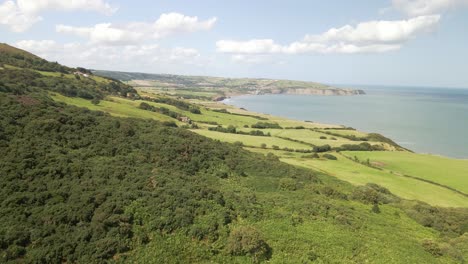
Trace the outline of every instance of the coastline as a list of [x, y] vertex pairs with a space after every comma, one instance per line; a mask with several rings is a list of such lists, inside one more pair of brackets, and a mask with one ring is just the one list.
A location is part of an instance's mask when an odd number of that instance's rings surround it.
[[[230, 107], [233, 107], [239, 110], [244, 110], [254, 115], [260, 114], [268, 116], [274, 116], [279, 117], [293, 121], [302, 122], [306, 123], [311, 122], [314, 124], [329, 126], [339, 127], [343, 128], [347, 127], [351, 127], [355, 129], [360, 132], [367, 133], [377, 133], [381, 134], [385, 137], [390, 139], [397, 143], [398, 145], [402, 144], [404, 149], [419, 154], [439, 157], [448, 159], [459, 160], [468, 160], [468, 157], [455, 157], [440, 153], [425, 151], [418, 151], [411, 148], [407, 146], [408, 144], [413, 145], [416, 143], [410, 142], [401, 142], [393, 137], [389, 137], [387, 134], [366, 129], [356, 128], [352, 125], [344, 124], [340, 124], [318, 121], [311, 121], [298, 118], [292, 117], [286, 114], [284, 115], [278, 115], [274, 113], [262, 111], [255, 111], [245, 107], [242, 107], [232, 102], [232, 99], [243, 97], [249, 97], [267, 95], [273, 95], [277, 96], [292, 95], [290, 94], [242, 94], [238, 95], [235, 95], [228, 97], [221, 101], [216, 102], [221, 103]], [[322, 95], [309, 95], [313, 97], [318, 96], [323, 97], [329, 97]]]

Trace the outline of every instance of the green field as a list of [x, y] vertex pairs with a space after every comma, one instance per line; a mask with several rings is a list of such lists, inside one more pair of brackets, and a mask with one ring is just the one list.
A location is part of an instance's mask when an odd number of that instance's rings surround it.
[[[366, 141], [354, 141], [336, 136], [332, 136], [322, 133], [314, 131], [307, 129], [263, 129], [264, 132], [269, 132], [273, 136], [281, 137], [285, 138], [289, 138], [300, 141], [315, 145], [323, 145], [327, 144], [333, 147], [338, 147], [344, 144], [353, 144], [351, 145], [360, 144]], [[394, 149], [393, 147], [385, 143], [375, 142], [368, 142], [373, 145], [375, 144], [382, 145], [387, 149]], [[242, 129], [240, 130], [249, 131], [253, 129]], [[326, 139], [322, 139], [319, 137], [326, 137]]]
[[252, 146], [259, 147], [263, 144], [267, 144], [267, 148], [272, 148], [273, 144], [281, 148], [304, 149], [311, 149], [311, 147], [307, 145], [279, 138], [273, 137], [255, 136], [235, 134], [216, 132], [217, 131], [199, 130], [191, 130], [198, 134], [225, 142], [233, 143], [237, 142], [241, 142], [247, 146]]
[[89, 109], [94, 110], [103, 111], [109, 113], [114, 116], [125, 117], [141, 118], [145, 118], [157, 120], [162, 121], [177, 121], [165, 115], [157, 113], [147, 111], [137, 108], [134, 101], [119, 98], [115, 97], [110, 97], [106, 100], [103, 100], [97, 105], [92, 104], [89, 100], [84, 99], [75, 97], [68, 97], [55, 93], [51, 93], [53, 99], [57, 101], [62, 102], [80, 107], [85, 107]]
[[[433, 205], [447, 207], [468, 207], [468, 198], [449, 189], [419, 180], [393, 174], [387, 171], [381, 171], [353, 161], [337, 153], [332, 153], [339, 159], [335, 161], [324, 159], [319, 159], [303, 158], [304, 154], [270, 150], [256, 149], [250, 149], [248, 150], [265, 154], [270, 152], [280, 157], [281, 161], [294, 165], [314, 169], [351, 183], [355, 185], [364, 185], [368, 183], [375, 183], [387, 188], [393, 193], [405, 199], [422, 201]], [[398, 154], [403, 152], [387, 152]]]
[[344, 152], [345, 155], [352, 157], [356, 156], [361, 160], [370, 160], [371, 164], [397, 173], [417, 177], [451, 187], [455, 189], [468, 194], [468, 160], [460, 160], [447, 158], [439, 156], [428, 155], [405, 152], [400, 153], [388, 152]]
[[306, 128], [339, 128], [343, 126], [338, 125], [318, 123], [312, 122], [308, 122], [297, 120], [290, 119], [282, 117], [274, 116], [266, 114], [262, 114], [250, 112], [250, 111], [237, 108], [217, 102], [217, 103], [202, 102], [202, 104], [207, 104], [215, 108], [227, 108], [230, 112], [235, 113], [255, 115], [267, 118], [272, 122], [277, 122], [283, 127], [291, 127], [302, 126]]
[[332, 132], [330, 133], [337, 134], [347, 136], [347, 135], [352, 136], [361, 137], [365, 137], [369, 134], [360, 131], [347, 129], [346, 130], [342, 129], [327, 129], [323, 131], [326, 132]]
[[[420, 200], [433, 205], [452, 207], [468, 207], [468, 198], [449, 189], [429, 183], [403, 176], [404, 174], [442, 184], [466, 193], [468, 189], [468, 181], [464, 175], [468, 175], [468, 161], [451, 159], [434, 156], [415, 154], [407, 152], [394, 152], [390, 151], [382, 152], [343, 152], [350, 158], [358, 157], [362, 162], [370, 158], [371, 164], [379, 166], [386, 170], [379, 170], [357, 163], [337, 154], [339, 160], [333, 161], [300, 158], [305, 154], [274, 151], [280, 153], [283, 161], [295, 165], [320, 170], [338, 178], [357, 185], [362, 185], [370, 182], [382, 185], [403, 198]], [[301, 149], [308, 150], [312, 147], [307, 144], [322, 145], [328, 144], [333, 147], [337, 147], [343, 144], [357, 144], [361, 141], [353, 141], [343, 138], [305, 129], [263, 129], [263, 133], [271, 133], [271, 137], [255, 136], [208, 131], [203, 123], [199, 123], [203, 129], [191, 130], [196, 133], [210, 138], [230, 143], [241, 142], [247, 146], [253, 146], [258, 148], [265, 143], [268, 150], [256, 149], [251, 149], [252, 151], [269, 152], [274, 145], [280, 148]], [[165, 115], [140, 109], [141, 100], [132, 100], [116, 97], [109, 97], [96, 105], [85, 99], [67, 97], [54, 93], [55, 100], [78, 106], [107, 112], [114, 116], [144, 118], [149, 118], [161, 121], [175, 121], [180, 125], [184, 124]], [[242, 131], [251, 131], [251, 128], [243, 128], [244, 125], [252, 125], [262, 120], [251, 117], [215, 112], [201, 107], [202, 114], [194, 114], [188, 111], [181, 110], [172, 105], [150, 102], [146, 102], [157, 107], [164, 107], [189, 117], [196, 122], [215, 122], [224, 126], [233, 125]], [[285, 128], [289, 123], [280, 119], [273, 119]], [[388, 149], [392, 149], [388, 144], [379, 142], [370, 142], [374, 144], [382, 144]], [[285, 139], [279, 137], [289, 138], [309, 143], [305, 144]], [[353, 131], [354, 136], [362, 136], [361, 132]], [[349, 132], [353, 130], [333, 130], [332, 133], [345, 131]], [[241, 109], [242, 114], [255, 115]], [[319, 139], [325, 135], [328, 139]], [[332, 136], [338, 140], [331, 140]], [[232, 107], [227, 109], [232, 112]]]

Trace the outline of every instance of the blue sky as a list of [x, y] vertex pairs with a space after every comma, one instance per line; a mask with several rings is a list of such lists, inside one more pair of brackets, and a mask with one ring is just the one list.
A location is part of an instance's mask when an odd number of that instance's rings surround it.
[[468, 36], [466, 29], [468, 25], [468, 0], [392, 0], [318, 1], [176, 1], [77, 0], [73, 1], [53, 0], [0, 0], [0, 32], [2, 41], [30, 51], [46, 58], [68, 65], [98, 69], [234, 77], [258, 77], [305, 80], [336, 84], [367, 84], [460, 87], [468, 88]]

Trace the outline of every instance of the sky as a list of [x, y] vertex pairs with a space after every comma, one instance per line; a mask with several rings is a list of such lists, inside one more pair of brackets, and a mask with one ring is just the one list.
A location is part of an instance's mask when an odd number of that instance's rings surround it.
[[78, 66], [94, 69], [156, 73], [234, 77], [250, 77], [315, 81], [330, 84], [406, 85], [413, 86], [457, 87], [468, 88], [468, 0], [357, 0], [349, 1], [281, 0], [230, 1], [200, 0], [196, 1], [168, 0], [0, 0], [0, 41], [31, 52], [52, 61], [57, 61], [68, 66]]

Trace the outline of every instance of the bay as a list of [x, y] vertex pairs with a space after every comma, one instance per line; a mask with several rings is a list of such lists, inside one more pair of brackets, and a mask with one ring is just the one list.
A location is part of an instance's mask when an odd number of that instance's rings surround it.
[[362, 131], [379, 133], [390, 138], [402, 146], [419, 153], [428, 153], [457, 158], [468, 158], [468, 89], [440, 88], [407, 87], [373, 86], [352, 86], [353, 88], [365, 90], [366, 95], [352, 96], [324, 96], [302, 95], [255, 95], [238, 96], [225, 100], [225, 103], [244, 108], [252, 111], [301, 120], [308, 120], [321, 123], [339, 124], [353, 127]]

